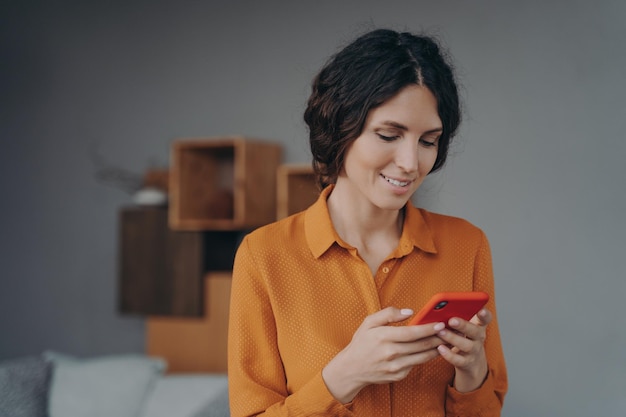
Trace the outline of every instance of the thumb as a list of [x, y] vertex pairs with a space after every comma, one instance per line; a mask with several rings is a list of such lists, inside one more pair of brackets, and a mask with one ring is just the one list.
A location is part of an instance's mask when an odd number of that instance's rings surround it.
[[388, 325], [388, 324], [402, 321], [407, 319], [414, 314], [413, 309], [399, 309], [395, 307], [388, 307], [366, 317], [363, 323], [365, 327], [370, 328]]

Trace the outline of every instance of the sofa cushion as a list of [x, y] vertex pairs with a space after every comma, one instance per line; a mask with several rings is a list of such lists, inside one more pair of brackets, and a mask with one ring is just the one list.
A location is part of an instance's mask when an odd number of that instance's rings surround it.
[[196, 413], [193, 417], [230, 417], [229, 398], [228, 388], [224, 387], [218, 394], [214, 400]]
[[141, 417], [195, 417], [197, 412], [211, 406], [218, 400], [221, 400], [227, 387], [228, 382], [226, 374], [196, 373], [175, 373], [163, 376], [158, 381], [143, 410]]
[[0, 416], [23, 417], [45, 417], [47, 410], [47, 400], [51, 365], [42, 358], [33, 356], [13, 359], [0, 362]]
[[165, 362], [161, 359], [137, 355], [118, 355], [81, 359], [47, 351], [44, 356], [53, 363], [52, 381], [49, 399], [49, 417], [137, 417], [156, 380], [165, 370]]

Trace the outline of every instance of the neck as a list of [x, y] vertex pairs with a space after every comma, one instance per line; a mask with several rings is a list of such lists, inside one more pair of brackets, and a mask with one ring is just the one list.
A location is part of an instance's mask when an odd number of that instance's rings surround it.
[[402, 230], [404, 215], [404, 209], [392, 210], [384, 209], [368, 204], [360, 204], [357, 199], [352, 198], [344, 193], [338, 192], [335, 188], [328, 198], [328, 208], [333, 225], [341, 239], [354, 246], [359, 247], [371, 240], [381, 238], [399, 240]]

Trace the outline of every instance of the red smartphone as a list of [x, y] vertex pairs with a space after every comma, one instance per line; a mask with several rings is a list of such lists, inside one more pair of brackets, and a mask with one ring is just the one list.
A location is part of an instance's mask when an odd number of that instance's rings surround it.
[[439, 322], [447, 323], [453, 317], [458, 317], [468, 321], [489, 301], [489, 296], [486, 292], [472, 291], [469, 292], [443, 292], [435, 294], [427, 303], [410, 321], [409, 325], [423, 324]]

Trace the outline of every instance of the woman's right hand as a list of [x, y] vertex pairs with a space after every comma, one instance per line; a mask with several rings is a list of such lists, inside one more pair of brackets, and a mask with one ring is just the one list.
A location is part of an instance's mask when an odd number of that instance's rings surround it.
[[343, 403], [351, 402], [361, 389], [368, 385], [396, 382], [405, 378], [414, 366], [428, 362], [440, 355], [436, 347], [445, 343], [435, 335], [445, 327], [445, 323], [438, 323], [410, 326], [389, 326], [389, 324], [405, 320], [414, 314], [412, 310], [389, 307], [367, 316], [354, 334], [350, 343], [330, 361], [322, 371], [323, 378], [331, 394], [339, 401]]

